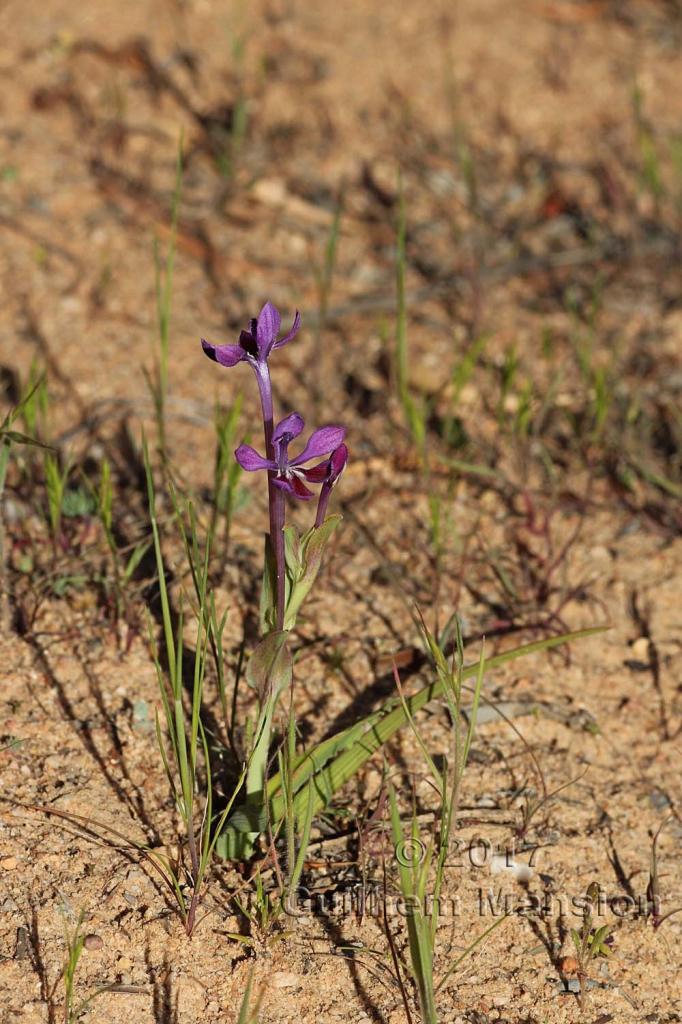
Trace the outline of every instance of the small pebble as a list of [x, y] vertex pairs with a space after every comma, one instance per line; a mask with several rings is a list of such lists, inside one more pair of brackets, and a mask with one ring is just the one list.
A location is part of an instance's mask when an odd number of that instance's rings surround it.
[[294, 987], [300, 983], [299, 975], [289, 972], [280, 971], [273, 974], [271, 980], [272, 987], [280, 989]]
[[104, 946], [104, 942], [100, 935], [94, 934], [89, 934], [85, 936], [84, 943], [85, 950], [94, 951], [101, 950]]
[[30, 943], [29, 934], [27, 928], [23, 926], [18, 926], [16, 936], [15, 959], [18, 960], [22, 960], [29, 956], [30, 950]]
[[643, 636], [635, 640], [631, 645], [631, 650], [634, 657], [638, 660], [645, 663], [649, 662], [649, 648], [650, 642], [648, 638]]
[[8, 871], [14, 870], [17, 866], [18, 861], [16, 857], [12, 856], [8, 856], [0, 860], [0, 869]]
[[506, 855], [493, 855], [491, 859], [490, 867], [491, 874], [496, 875], [504, 873], [509, 874], [517, 881], [524, 883], [531, 880], [534, 873], [532, 868], [526, 864], [515, 860], [509, 857]]
[[577, 959], [572, 956], [565, 956], [561, 961], [559, 966], [560, 966], [561, 973], [569, 977], [577, 975], [579, 965]]
[[155, 726], [154, 720], [150, 712], [149, 704], [143, 699], [134, 700], [132, 712], [132, 729], [143, 732], [154, 730]]

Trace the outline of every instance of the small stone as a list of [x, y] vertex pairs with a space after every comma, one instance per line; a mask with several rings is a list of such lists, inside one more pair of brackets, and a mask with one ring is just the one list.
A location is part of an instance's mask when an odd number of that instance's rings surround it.
[[569, 977], [576, 976], [578, 971], [579, 965], [577, 959], [572, 956], [565, 956], [561, 961], [559, 966], [562, 974]]
[[16, 857], [12, 856], [8, 856], [0, 860], [0, 869], [4, 870], [9, 871], [16, 869], [18, 862]]
[[635, 640], [631, 645], [631, 650], [633, 655], [636, 660], [646, 663], [649, 661], [649, 647], [650, 643], [649, 638], [642, 636]]
[[132, 961], [129, 957], [125, 956], [121, 956], [118, 960], [116, 965], [117, 971], [121, 973], [130, 971], [133, 965]]
[[280, 971], [273, 974], [270, 982], [272, 987], [280, 989], [293, 987], [300, 984], [300, 980], [299, 976], [291, 972]]
[[526, 864], [515, 860], [506, 855], [495, 855], [491, 858], [490, 867], [491, 874], [496, 875], [503, 873], [509, 874], [518, 882], [525, 883], [531, 880], [534, 873], [532, 868]]
[[84, 943], [84, 948], [89, 951], [94, 951], [101, 950], [104, 946], [104, 940], [97, 934], [92, 933], [85, 936]]
[[14, 956], [16, 960], [22, 960], [28, 957], [30, 953], [30, 939], [27, 927], [21, 926], [17, 928], [15, 953]]
[[276, 178], [262, 178], [255, 184], [251, 190], [251, 194], [259, 201], [271, 206], [278, 206], [284, 203], [287, 197], [287, 189], [284, 180]]
[[155, 726], [154, 720], [150, 713], [149, 703], [142, 699], [134, 700], [132, 711], [132, 728], [137, 731], [142, 732], [147, 732], [153, 730]]
[[426, 394], [436, 394], [442, 387], [444, 382], [442, 366], [440, 364], [430, 365], [423, 362], [419, 362], [415, 361], [409, 368], [409, 382], [415, 389]]

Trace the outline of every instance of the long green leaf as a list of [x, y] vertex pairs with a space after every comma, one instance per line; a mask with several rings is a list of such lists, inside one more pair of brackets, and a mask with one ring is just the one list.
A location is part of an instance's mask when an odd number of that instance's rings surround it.
[[[305, 813], [308, 797], [307, 788], [301, 788], [310, 777], [314, 778], [313, 814], [322, 809], [340, 788], [351, 779], [374, 754], [407, 723], [406, 711], [399, 700], [391, 699], [384, 707], [350, 729], [325, 741], [302, 758], [294, 775], [297, 791], [294, 803], [294, 811], [297, 816]], [[264, 831], [269, 821], [273, 829], [283, 819], [284, 805], [280, 781], [276, 775], [269, 783], [270, 809], [269, 816], [265, 807], [243, 807], [238, 809], [227, 824], [227, 831]], [[487, 671], [527, 655], [555, 648], [573, 641], [598, 635], [611, 627], [593, 627], [535, 641], [486, 659], [484, 667]], [[406, 704], [411, 716], [443, 694], [444, 682], [437, 680], [407, 699]], [[477, 676], [480, 670], [479, 661], [462, 669], [461, 681]], [[226, 837], [221, 836], [216, 848], [220, 856], [227, 847]], [[321, 763], [326, 754], [327, 763]]]

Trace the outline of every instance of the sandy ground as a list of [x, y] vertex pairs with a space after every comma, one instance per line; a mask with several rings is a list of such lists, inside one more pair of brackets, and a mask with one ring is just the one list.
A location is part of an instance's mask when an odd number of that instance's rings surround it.
[[[337, 500], [346, 520], [300, 628], [297, 702], [307, 741], [322, 738], [394, 694], [390, 659], [397, 655], [408, 690], [428, 681], [411, 612], [416, 601], [431, 626], [459, 611], [473, 661], [484, 633], [488, 652], [555, 630], [610, 623], [611, 631], [559, 653], [533, 656], [486, 676], [488, 698], [525, 704], [530, 714], [481, 724], [463, 787], [457, 841], [448, 867], [436, 965], [438, 978], [504, 907], [511, 914], [457, 969], [439, 997], [442, 1022], [671, 1022], [680, 1020], [680, 914], [654, 929], [646, 905], [652, 838], [657, 831], [662, 914], [682, 904], [680, 784], [682, 626], [679, 465], [682, 309], [679, 278], [681, 22], [674, 4], [638, 2], [418, 3], [400, 10], [378, 2], [56, 2], [39, 12], [13, 1], [0, 6], [0, 364], [10, 403], [36, 361], [49, 375], [49, 441], [88, 473], [107, 456], [114, 468], [118, 536], [130, 544], [148, 530], [137, 465], [141, 427], [154, 433], [145, 369], [153, 366], [155, 328], [153, 238], [168, 244], [176, 146], [182, 131], [185, 158], [170, 336], [168, 447], [180, 478], [207, 521], [214, 454], [213, 407], [245, 393], [239, 434], [256, 433], [256, 397], [246, 367], [221, 372], [200, 354], [198, 337], [227, 342], [267, 298], [305, 322], [300, 337], [278, 355], [275, 386], [281, 410], [301, 409], [311, 423], [345, 422], [353, 455]], [[229, 899], [245, 882], [233, 866], [216, 865], [191, 942], [146, 860], [28, 806], [97, 818], [133, 841], [172, 853], [177, 824], [152, 725], [159, 695], [141, 607], [150, 593], [143, 576], [131, 586], [131, 615], [114, 624], [95, 581], [108, 565], [100, 528], [86, 517], [68, 521], [69, 544], [55, 556], [46, 537], [44, 491], [11, 466], [4, 508], [9, 611], [1, 651], [0, 1019], [25, 1024], [63, 1020], [64, 927], [82, 916], [89, 939], [76, 974], [76, 1003], [104, 988], [82, 1011], [82, 1020], [163, 1024], [235, 1021], [250, 972], [262, 996], [261, 1021], [406, 1021], [381, 914], [357, 907], [360, 879], [379, 886], [390, 832], [379, 796], [384, 768], [432, 829], [433, 795], [415, 739], [406, 731], [338, 799], [350, 822], [373, 818], [362, 850], [353, 839], [312, 843], [304, 884], [342, 903], [334, 912], [286, 917], [247, 947], [228, 937], [245, 926]], [[487, 475], [449, 467], [443, 442], [428, 434], [428, 471], [409, 439], [390, 374], [395, 318], [394, 246], [399, 166], [407, 208], [410, 386], [431, 407], [430, 429], [454, 414], [468, 436], [459, 461], [487, 466]], [[245, 480], [215, 596], [230, 612], [225, 640], [229, 668], [253, 617], [265, 506], [257, 480]], [[576, 898], [596, 879], [606, 896], [600, 920], [613, 926], [614, 952], [592, 964], [582, 1012], [566, 965]], [[579, 424], [599, 388], [581, 381], [575, 351], [585, 351], [610, 374], [614, 409], [649, 409], [649, 430], [609, 412], [609, 434]], [[317, 282], [339, 195], [343, 203], [335, 271], [324, 315]], [[533, 870], [527, 885], [492, 870], [491, 852], [512, 850]], [[423, 714], [424, 732], [437, 755], [448, 749], [447, 717], [436, 706]], [[482, 361], [460, 387], [451, 370], [485, 336]], [[524, 801], [544, 785], [551, 794], [520, 837]], [[392, 902], [388, 924], [398, 953], [406, 953], [405, 920]], [[546, 405], [548, 396], [586, 432], [579, 445]], [[499, 392], [512, 348], [521, 370], [509, 394]], [[538, 427], [526, 435], [516, 427], [526, 394]], [[166, 542], [178, 594], [182, 552]], [[431, 516], [438, 495], [442, 543], [435, 544]], [[388, 887], [395, 895], [395, 864], [388, 857]]]

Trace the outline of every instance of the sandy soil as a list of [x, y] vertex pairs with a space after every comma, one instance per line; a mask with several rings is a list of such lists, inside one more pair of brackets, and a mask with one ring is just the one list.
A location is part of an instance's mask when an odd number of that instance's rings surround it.
[[[179, 133], [185, 152], [170, 340], [168, 449], [183, 486], [197, 497], [201, 522], [208, 519], [214, 454], [213, 405], [245, 395], [239, 435], [255, 434], [256, 398], [245, 368], [221, 372], [200, 354], [198, 337], [227, 342], [268, 297], [289, 316], [303, 310], [301, 337], [277, 355], [276, 390], [281, 410], [302, 409], [311, 423], [346, 422], [353, 456], [337, 501], [346, 521], [298, 632], [297, 702], [307, 741], [322, 738], [394, 694], [390, 659], [397, 656], [408, 690], [428, 681], [411, 610], [416, 602], [431, 626], [459, 611], [473, 661], [484, 633], [489, 652], [560, 629], [610, 623], [610, 631], [559, 654], [533, 656], [486, 676], [487, 697], [525, 705], [530, 714], [480, 725], [464, 787], [439, 936], [438, 977], [505, 906], [512, 913], [459, 967], [440, 996], [442, 1022], [671, 1022], [680, 1020], [680, 914], [654, 930], [646, 902], [652, 839], [657, 830], [662, 914], [682, 905], [680, 783], [682, 628], [679, 402], [682, 380], [680, 256], [682, 20], [673, 2], [433, 2], [410, 4], [200, 0], [77, 4], [54, 0], [40, 11], [11, 0], [0, 7], [0, 360], [7, 401], [14, 401], [34, 361], [49, 375], [49, 442], [88, 474], [108, 458], [115, 474], [117, 536], [128, 545], [148, 532], [139, 468], [141, 426], [153, 434], [153, 411], [143, 370], [153, 367], [155, 328], [153, 238], [167, 245]], [[82, 915], [89, 939], [76, 974], [76, 1003], [105, 987], [83, 1011], [82, 1020], [163, 1024], [235, 1021], [250, 972], [262, 993], [261, 1021], [406, 1021], [382, 917], [352, 900], [363, 874], [379, 885], [390, 832], [380, 793], [384, 768], [432, 829], [433, 794], [417, 744], [407, 730], [338, 798], [347, 822], [367, 821], [364, 846], [317, 831], [303, 881], [310, 890], [351, 900], [334, 913], [287, 917], [248, 947], [228, 937], [245, 927], [229, 898], [245, 881], [231, 865], [216, 865], [191, 942], [145, 858], [29, 807], [39, 805], [103, 821], [129, 839], [173, 854], [177, 822], [154, 735], [153, 709], [160, 703], [142, 607], [152, 591], [142, 569], [131, 585], [129, 614], [114, 623], [97, 582], [109, 565], [100, 527], [88, 516], [71, 519], [57, 556], [48, 542], [42, 477], [22, 477], [29, 455], [10, 468], [4, 506], [9, 620], [1, 644], [0, 1019], [25, 1024], [63, 1020], [64, 927]], [[257, 480], [244, 480], [225, 563], [216, 577], [217, 604], [230, 610], [225, 642], [229, 669], [254, 618], [265, 505]], [[430, 408], [427, 469], [410, 438], [393, 386], [397, 169], [402, 169], [408, 224], [407, 296], [412, 393]], [[569, 929], [580, 922], [571, 903], [596, 879], [604, 892], [603, 922], [613, 925], [614, 952], [592, 964], [584, 1010], [572, 990]], [[581, 351], [606, 371], [613, 397], [603, 432], [588, 422], [602, 378], [580, 379]], [[342, 201], [337, 263], [325, 312], [317, 282], [339, 195]], [[512, 850], [533, 870], [526, 885], [493, 871], [491, 852]], [[467, 438], [453, 456], [486, 472], [451, 466], [438, 426], [454, 416]], [[435, 706], [422, 719], [435, 755], [448, 749], [447, 715]], [[520, 837], [524, 803], [544, 786], [552, 794]], [[481, 360], [460, 384], [452, 370], [482, 337]], [[406, 952], [405, 920], [393, 904], [388, 923], [397, 951]], [[181, 550], [166, 541], [176, 596], [183, 583]], [[499, 391], [513, 351], [519, 370], [508, 393]], [[434, 543], [433, 496], [439, 500], [441, 542]], [[527, 399], [535, 429], [518, 426]], [[395, 864], [388, 858], [388, 887], [395, 892]]]

